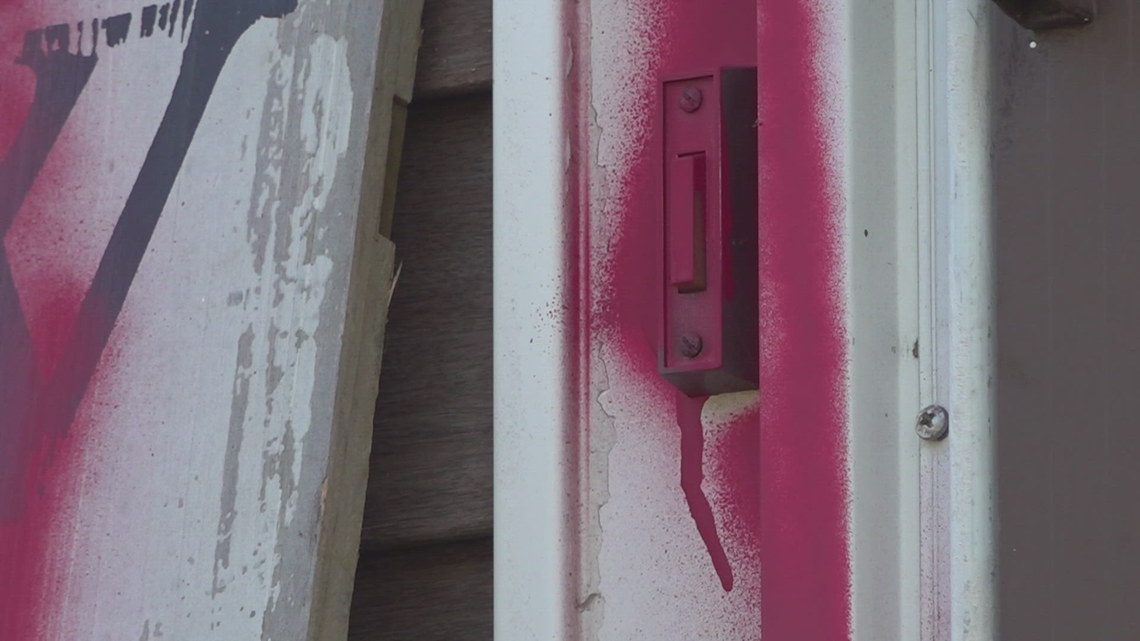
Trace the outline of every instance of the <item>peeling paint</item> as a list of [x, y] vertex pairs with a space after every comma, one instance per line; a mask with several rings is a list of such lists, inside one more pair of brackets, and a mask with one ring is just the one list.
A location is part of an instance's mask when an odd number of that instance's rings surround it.
[[249, 325], [238, 341], [237, 350], [237, 360], [234, 371], [233, 393], [226, 449], [220, 506], [220, 516], [217, 529], [218, 540], [214, 558], [214, 577], [211, 595], [215, 597], [225, 591], [225, 583], [219, 575], [224, 570], [229, 570], [233, 522], [236, 517], [237, 493], [237, 477], [239, 470], [239, 456], [244, 436], [245, 421], [249, 403], [250, 382], [252, 375], [253, 358], [252, 345], [254, 338], [253, 326]]
[[[336, 159], [343, 155], [351, 122], [344, 110], [327, 108], [326, 103], [336, 95], [340, 101], [351, 86], [344, 42], [322, 34], [307, 46], [288, 40], [281, 42], [282, 57], [275, 68], [262, 131], [263, 138], [284, 140], [287, 145], [307, 152], [295, 158], [276, 158], [271, 171], [283, 185], [305, 184], [303, 195], [293, 209], [260, 212], [262, 217], [272, 216], [275, 222], [263, 228], [264, 234], [251, 244], [256, 258], [264, 255], [266, 243], [273, 238], [274, 281], [264, 283], [274, 293], [274, 305], [280, 305], [285, 287], [304, 292], [290, 301], [293, 317], [319, 318], [326, 284], [332, 270], [331, 258], [313, 253], [323, 231], [313, 214], [324, 209], [328, 186], [335, 180]], [[277, 395], [291, 416], [280, 439], [270, 441], [262, 454], [260, 500], [279, 516], [275, 527], [282, 533], [312, 531], [312, 523], [293, 524], [302, 460], [296, 453], [307, 432], [309, 404], [296, 399], [297, 379], [289, 389], [278, 392], [276, 382], [267, 391], [268, 409]], [[286, 366], [292, 372], [315, 372], [315, 344], [311, 337], [320, 331], [319, 324], [304, 323], [291, 332], [272, 325], [266, 365], [272, 372]], [[285, 580], [280, 563], [269, 575], [273, 589], [264, 609], [263, 638], [288, 638], [292, 610], [307, 603], [298, 603], [298, 587], [282, 592]], [[310, 554], [317, 542], [311, 537], [283, 536], [273, 546], [276, 559]], [[295, 360], [287, 365], [277, 362], [278, 349]], [[300, 27], [319, 19], [316, 13], [303, 14]], [[258, 193], [251, 202], [279, 202], [273, 197]]]

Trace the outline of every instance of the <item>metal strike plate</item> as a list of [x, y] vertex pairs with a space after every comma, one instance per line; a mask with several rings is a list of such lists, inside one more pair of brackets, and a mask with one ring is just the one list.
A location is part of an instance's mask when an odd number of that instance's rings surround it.
[[999, 7], [1022, 26], [1035, 31], [1039, 31], [1059, 28], [1083, 26], [1091, 22], [1095, 14], [1095, 0], [994, 0]]
[[661, 210], [663, 253], [659, 364], [662, 375], [690, 397], [756, 389], [758, 380], [757, 143], [757, 77], [755, 68], [729, 68], [706, 74], [669, 78], [662, 83], [662, 138], [661, 173], [663, 184]]

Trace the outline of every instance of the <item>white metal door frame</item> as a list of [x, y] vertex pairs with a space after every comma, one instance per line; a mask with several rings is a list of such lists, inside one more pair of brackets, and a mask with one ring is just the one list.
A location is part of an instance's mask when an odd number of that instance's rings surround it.
[[[1000, 19], [987, 0], [884, 2], [872, 12], [851, 2], [809, 3], [826, 40], [816, 66], [829, 99], [832, 169], [842, 191], [843, 304], [847, 346], [846, 472], [849, 484], [850, 632], [861, 639], [985, 639], [994, 637], [993, 476], [991, 298], [987, 48], [989, 19]], [[631, 438], [611, 416], [656, 410], [662, 399], [613, 384], [633, 374], [606, 351], [613, 335], [591, 332], [591, 282], [607, 269], [606, 239], [620, 205], [623, 164], [639, 151], [614, 131], [637, 129], [636, 99], [652, 69], [656, 32], [669, 11], [646, 1], [619, 5], [597, 1], [563, 7], [517, 0], [495, 1], [495, 502], [496, 636], [502, 639], [615, 638], [635, 625], [651, 631], [658, 623], [620, 604], [637, 570], [611, 551], [656, 543], [624, 539], [633, 532], [612, 515], [629, 484], [661, 474], [654, 463], [638, 470], [635, 459], [597, 455], [598, 443]], [[948, 440], [927, 444], [914, 435], [914, 417], [924, 404], [945, 405], [953, 423]], [[669, 589], [709, 590], [707, 581], [670, 567], [654, 567], [647, 578]], [[706, 430], [756, 400], [739, 395], [715, 400], [705, 411]], [[731, 638], [730, 615], [701, 621], [711, 638]], [[677, 503], [647, 515], [655, 519], [676, 513]], [[610, 528], [601, 528], [603, 509], [611, 511]]]

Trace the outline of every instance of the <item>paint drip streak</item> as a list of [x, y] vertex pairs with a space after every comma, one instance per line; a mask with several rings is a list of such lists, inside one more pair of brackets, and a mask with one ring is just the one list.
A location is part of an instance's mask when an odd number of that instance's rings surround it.
[[851, 635], [850, 572], [845, 434], [847, 429], [845, 328], [843, 320], [840, 220], [841, 210], [829, 165], [829, 145], [822, 112], [827, 106], [819, 73], [821, 36], [815, 5], [804, 0], [761, 0], [759, 17], [760, 137], [761, 356], [761, 404], [762, 616], [765, 640], [846, 639]]
[[719, 535], [713, 510], [702, 488], [704, 478], [703, 465], [705, 440], [701, 414], [702, 408], [708, 397], [690, 398], [678, 392], [677, 397], [677, 418], [681, 433], [681, 485], [693, 520], [710, 557], [723, 589], [727, 592], [732, 590], [734, 581], [732, 568]]

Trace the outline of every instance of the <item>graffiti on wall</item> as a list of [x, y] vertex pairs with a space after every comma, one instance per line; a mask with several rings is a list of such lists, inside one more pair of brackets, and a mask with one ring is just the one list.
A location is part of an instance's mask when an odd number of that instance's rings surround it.
[[[40, 610], [48, 612], [53, 606], [42, 601], [48, 529], [52, 517], [37, 505], [43, 492], [43, 476], [52, 463], [52, 453], [73, 428], [79, 408], [91, 386], [136, 275], [226, 62], [243, 35], [261, 19], [280, 18], [296, 10], [298, 0], [174, 0], [126, 13], [22, 30], [15, 65], [32, 76], [26, 108], [12, 106], [17, 100], [8, 79], [0, 90], [1, 107], [0, 158], [0, 563], [0, 638], [40, 638]], [[36, 184], [60, 142], [62, 133], [85, 91], [93, 91], [93, 77], [118, 78], [113, 74], [95, 75], [102, 54], [140, 39], [179, 39], [182, 51], [178, 74], [161, 119], [135, 177], [87, 288], [60, 294], [75, 296], [73, 315], [49, 323], [29, 312], [12, 254], [21, 248], [13, 230], [17, 217], [31, 215], [31, 206], [50, 207], [49, 203], [35, 203]], [[34, 11], [14, 2], [0, 3], [0, 20], [7, 20], [9, 36], [13, 17], [29, 19]], [[80, 135], [98, 139], [100, 131], [85, 128]], [[114, 144], [113, 140], [95, 140], [101, 144]]]
[[[196, 0], [143, 7], [137, 20], [139, 37], [153, 37], [158, 32], [187, 39], [180, 72], [164, 115], [72, 327], [54, 347], [39, 341], [24, 315], [5, 249], [0, 245], [0, 382], [0, 512], [0, 525], [19, 520], [28, 497], [28, 467], [31, 452], [67, 432], [96, 369], [224, 64], [241, 36], [261, 18], [284, 16], [296, 8], [297, 0]], [[27, 117], [0, 164], [0, 235], [6, 234], [99, 60], [99, 48], [119, 46], [131, 36], [135, 17], [130, 13], [28, 31], [19, 62], [35, 74], [35, 93]], [[83, 32], [92, 34], [84, 51]], [[57, 359], [48, 359], [45, 353], [58, 350]]]

